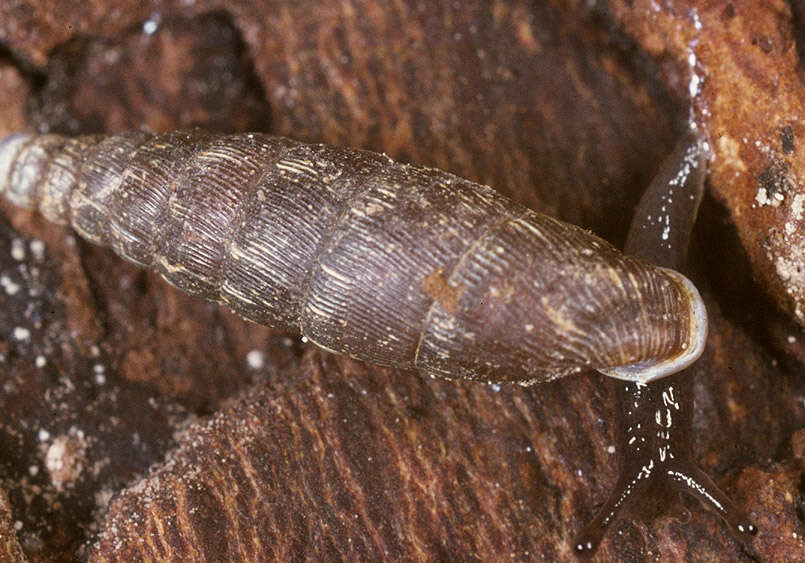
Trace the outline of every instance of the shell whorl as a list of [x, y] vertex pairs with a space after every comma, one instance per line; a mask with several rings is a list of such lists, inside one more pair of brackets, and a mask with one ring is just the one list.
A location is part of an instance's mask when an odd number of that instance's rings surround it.
[[[685, 277], [625, 255], [591, 233], [519, 206], [488, 188], [441, 171], [396, 163], [384, 156], [365, 151], [309, 144], [258, 134], [219, 136], [194, 131], [159, 134], [132, 133], [104, 138], [16, 135], [0, 142], [0, 188], [14, 204], [40, 209], [50, 220], [71, 225], [85, 239], [108, 246], [125, 259], [153, 269], [182, 290], [222, 303], [249, 320], [302, 334], [324, 348], [371, 362], [445, 377], [528, 384], [587, 369], [610, 370], [619, 366], [669, 364], [697, 352], [707, 319], [696, 315], [701, 300]], [[630, 370], [628, 377], [644, 381], [662, 371]]]

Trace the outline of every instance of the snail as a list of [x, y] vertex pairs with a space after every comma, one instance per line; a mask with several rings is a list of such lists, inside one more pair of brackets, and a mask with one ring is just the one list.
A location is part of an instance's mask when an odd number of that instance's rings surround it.
[[[302, 335], [324, 349], [380, 365], [412, 370], [435, 377], [527, 385], [593, 369], [622, 381], [619, 429], [628, 442], [623, 474], [630, 478], [657, 438], [636, 435], [640, 448], [632, 448], [630, 422], [671, 402], [668, 413], [684, 420], [662, 430], [666, 449], [678, 463], [675, 476], [645, 479], [636, 484], [622, 480], [618, 492], [581, 536], [576, 551], [592, 553], [618, 508], [647, 482], [663, 490], [695, 478], [700, 497], [716, 505], [734, 532], [751, 526], [704, 475], [687, 460], [690, 390], [675, 376], [701, 356], [707, 333], [707, 314], [695, 286], [675, 269], [681, 267], [704, 176], [701, 144], [689, 140], [648, 192], [641, 206], [642, 214], [661, 202], [668, 210], [661, 225], [646, 220], [633, 229], [626, 255], [590, 232], [527, 209], [483, 186], [439, 170], [402, 164], [374, 152], [306, 143], [260, 134], [214, 135], [194, 130], [156, 134], [137, 132], [105, 137], [16, 134], [0, 142], [0, 192], [17, 205], [36, 208], [50, 220], [73, 227], [86, 240], [109, 247], [126, 260], [154, 270], [179, 289], [225, 305], [248, 320]], [[667, 196], [667, 188], [675, 182], [693, 199]], [[680, 182], [675, 170], [688, 170], [687, 181]]]

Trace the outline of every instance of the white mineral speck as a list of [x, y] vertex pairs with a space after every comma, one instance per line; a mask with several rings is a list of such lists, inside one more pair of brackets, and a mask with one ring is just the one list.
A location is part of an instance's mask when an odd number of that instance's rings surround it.
[[63, 440], [56, 440], [48, 449], [46, 457], [46, 465], [49, 470], [54, 471], [61, 470], [64, 466], [63, 456], [65, 452], [65, 444]]
[[143, 32], [147, 35], [151, 35], [157, 31], [159, 24], [155, 19], [149, 19], [144, 22], [142, 28]]
[[37, 261], [41, 261], [44, 259], [45, 245], [41, 240], [35, 239], [30, 242], [30, 249], [34, 257]]
[[21, 341], [25, 341], [29, 339], [31, 334], [29, 329], [20, 326], [14, 328], [13, 332], [13, 336], [16, 340]]
[[49, 440], [50, 438], [50, 433], [45, 429], [40, 429], [38, 433], [38, 438], [40, 442], [45, 442]]
[[791, 207], [791, 211], [794, 219], [798, 221], [802, 218], [803, 204], [805, 204], [805, 194], [798, 193], [794, 196], [793, 201]]
[[79, 479], [84, 469], [86, 444], [84, 440], [83, 433], [72, 427], [69, 433], [55, 438], [45, 454], [45, 466], [49, 474], [52, 483], [58, 490], [62, 490], [66, 485], [70, 485]]
[[767, 190], [764, 188], [759, 188], [756, 194], [755, 199], [758, 205], [763, 206], [769, 203]]
[[24, 242], [22, 239], [15, 239], [12, 241], [11, 254], [12, 258], [17, 261], [21, 261], [25, 259], [26, 254]]
[[263, 351], [255, 349], [247, 353], [246, 358], [247, 364], [249, 368], [254, 370], [258, 370], [262, 369], [265, 365], [265, 355]]
[[35, 360], [35, 365], [37, 368], [41, 368], [45, 366], [47, 362], [46, 358], [42, 355], [38, 355]]
[[18, 293], [20, 289], [20, 286], [6, 275], [2, 275], [0, 278], [0, 284], [8, 295], [14, 295]]

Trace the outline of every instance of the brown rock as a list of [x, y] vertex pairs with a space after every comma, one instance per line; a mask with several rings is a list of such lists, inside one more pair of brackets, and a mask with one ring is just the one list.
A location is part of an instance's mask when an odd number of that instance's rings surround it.
[[4, 561], [11, 563], [23, 562], [27, 561], [17, 538], [17, 533], [14, 524], [12, 509], [4, 491], [0, 490], [0, 557]]
[[66, 133], [117, 132], [140, 128], [161, 131], [179, 126], [189, 128], [201, 126], [209, 130], [221, 131], [266, 129], [269, 125], [268, 107], [238, 32], [226, 17], [207, 14], [192, 19], [176, 18], [164, 23], [156, 14], [140, 26], [127, 29], [114, 38], [77, 38], [55, 49], [48, 60], [46, 84], [35, 100], [32, 119], [39, 127]]
[[743, 471], [738, 480], [738, 485], [741, 489], [754, 491], [749, 507], [756, 515], [758, 527], [768, 532], [756, 538], [754, 544], [755, 549], [761, 560], [780, 561], [797, 561], [802, 559], [805, 552], [805, 541], [801, 528], [801, 514], [803, 509], [802, 482], [802, 467], [785, 463], [772, 465], [764, 470], [750, 468]]
[[805, 193], [800, 178], [805, 177], [805, 152], [799, 140], [805, 131], [801, 125], [805, 105], [791, 12], [788, 3], [756, 1], [711, 3], [705, 6], [684, 0], [659, 4], [648, 1], [612, 2], [613, 17], [634, 40], [656, 58], [674, 61], [676, 69], [664, 78], [683, 97], [685, 88], [695, 91], [694, 113], [708, 135], [714, 152], [710, 170], [710, 185], [728, 209], [755, 274], [780, 307], [795, 317], [801, 326], [805, 326], [805, 234]]
[[3, 110], [0, 114], [0, 134], [4, 135], [14, 131], [23, 130], [26, 125], [24, 114], [24, 108], [26, 99], [29, 94], [29, 89], [22, 76], [13, 66], [0, 62], [0, 97], [3, 101]]

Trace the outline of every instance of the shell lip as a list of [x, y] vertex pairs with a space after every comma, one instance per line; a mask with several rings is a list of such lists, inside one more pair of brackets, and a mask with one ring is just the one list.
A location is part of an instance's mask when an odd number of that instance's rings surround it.
[[6, 137], [0, 137], [0, 195], [8, 189], [7, 182], [16, 157], [22, 148], [33, 136], [32, 134], [23, 132], [24, 133], [16, 133]]
[[706, 308], [696, 287], [688, 278], [676, 271], [666, 268], [660, 268], [678, 282], [689, 303], [689, 319], [690, 325], [688, 342], [681, 352], [671, 357], [645, 361], [629, 365], [598, 369], [602, 374], [615, 378], [645, 384], [679, 372], [693, 364], [701, 355], [705, 348], [708, 330], [708, 322]]

